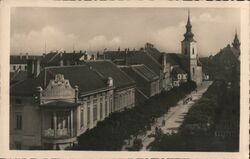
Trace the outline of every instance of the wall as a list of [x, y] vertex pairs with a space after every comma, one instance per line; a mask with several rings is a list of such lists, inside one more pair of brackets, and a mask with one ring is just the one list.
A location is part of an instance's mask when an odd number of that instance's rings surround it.
[[135, 88], [125, 88], [127, 89], [120, 90], [116, 90], [115, 93], [115, 106], [114, 111], [121, 111], [125, 109], [125, 108], [129, 108], [134, 107], [135, 103]]
[[[87, 96], [81, 99], [82, 103], [79, 107], [78, 105], [76, 112], [77, 112], [76, 116], [77, 120], [76, 126], [77, 124], [77, 136], [81, 135], [83, 133], [88, 129], [95, 127], [98, 122], [103, 120], [107, 117], [108, 117], [111, 112], [114, 108], [111, 107], [114, 105], [114, 99], [113, 90], [111, 91], [105, 92], [94, 94], [96, 95]], [[94, 121], [93, 114], [94, 101], [97, 101], [97, 120]], [[81, 110], [83, 110], [83, 126], [81, 126]], [[90, 116], [88, 116], [88, 115], [88, 110], [89, 108]], [[105, 109], [105, 105], [107, 102], [107, 106]], [[89, 124], [88, 122], [88, 117], [90, 120]], [[102, 104], [102, 111], [101, 110], [101, 102]], [[112, 99], [112, 103], [111, 105], [111, 101]], [[106, 108], [107, 112], [105, 111]], [[101, 114], [101, 112], [102, 113], [102, 117]]]
[[199, 85], [202, 83], [203, 78], [202, 67], [201, 66], [197, 66], [197, 70], [196, 79], [196, 84]]
[[153, 96], [160, 93], [161, 89], [160, 91], [160, 84], [159, 80], [158, 80], [151, 82], [150, 87], [150, 96]]
[[[41, 144], [41, 118], [40, 111], [38, 105], [34, 105], [34, 98], [32, 97], [14, 97], [12, 96], [10, 100], [10, 149], [16, 149], [15, 144], [17, 142], [18, 142], [22, 145], [22, 149], [29, 149], [33, 146], [40, 146]], [[16, 130], [16, 122], [15, 113], [21, 113], [22, 115], [22, 129], [18, 130], [17, 128]], [[18, 102], [16, 101], [19, 100]], [[20, 102], [21, 99], [21, 104]]]

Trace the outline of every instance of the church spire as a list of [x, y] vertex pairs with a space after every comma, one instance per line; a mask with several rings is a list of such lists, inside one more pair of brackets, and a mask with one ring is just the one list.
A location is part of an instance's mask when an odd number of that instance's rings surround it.
[[232, 44], [234, 48], [239, 49], [240, 49], [240, 42], [238, 38], [237, 31], [235, 32], [235, 36]]
[[189, 41], [193, 41], [194, 39], [193, 38], [194, 34], [192, 32], [192, 27], [190, 19], [190, 12], [188, 8], [188, 18], [186, 26], [186, 34], [185, 32], [184, 37], [185, 39], [183, 40]]

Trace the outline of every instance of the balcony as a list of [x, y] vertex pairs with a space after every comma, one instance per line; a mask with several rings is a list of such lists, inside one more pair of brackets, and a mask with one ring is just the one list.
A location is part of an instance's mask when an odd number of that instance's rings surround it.
[[56, 130], [49, 128], [51, 129], [44, 130], [43, 133], [43, 137], [48, 138], [65, 138], [70, 137], [71, 130], [66, 128], [64, 129], [56, 129]]

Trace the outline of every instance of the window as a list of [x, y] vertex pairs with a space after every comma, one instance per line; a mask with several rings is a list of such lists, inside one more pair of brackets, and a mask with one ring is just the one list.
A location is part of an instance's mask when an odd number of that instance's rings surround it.
[[112, 110], [113, 106], [111, 105], [113, 105], [112, 101], [112, 97], [110, 97], [110, 112], [114, 111]]
[[16, 124], [16, 129], [22, 129], [22, 113], [18, 112], [16, 114], [15, 112], [15, 117], [16, 121], [15, 119], [16, 123], [15, 126]]
[[187, 51], [188, 52], [186, 47], [185, 50], [185, 55], [187, 55]]
[[25, 66], [25, 70], [27, 70], [27, 66]]
[[97, 119], [97, 102], [96, 98], [93, 102], [93, 120], [96, 121]]
[[194, 56], [194, 48], [192, 48], [192, 53]]
[[51, 114], [51, 122], [50, 120], [51, 125], [51, 129], [54, 129], [54, 121], [53, 114]]
[[90, 122], [90, 102], [87, 102], [87, 124], [91, 123]]
[[193, 76], [195, 73], [195, 68], [193, 66], [192, 70], [193, 68]]
[[105, 100], [105, 116], [107, 116], [108, 112], [107, 100]]
[[19, 65], [19, 66], [20, 71], [22, 66], [20, 65]]
[[13, 66], [13, 70], [16, 70], [16, 66]]
[[103, 107], [102, 102], [101, 100], [100, 107], [100, 119], [104, 118], [103, 117]]
[[80, 117], [80, 126], [83, 127], [84, 125], [84, 113], [83, 108], [81, 108]]

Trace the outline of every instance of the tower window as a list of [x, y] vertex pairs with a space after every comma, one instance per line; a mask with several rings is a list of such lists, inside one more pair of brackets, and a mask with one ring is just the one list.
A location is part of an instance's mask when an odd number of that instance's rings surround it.
[[195, 73], [195, 68], [194, 67], [192, 68], [193, 74], [194, 76]]
[[192, 50], [192, 54], [194, 55], [194, 47]]

